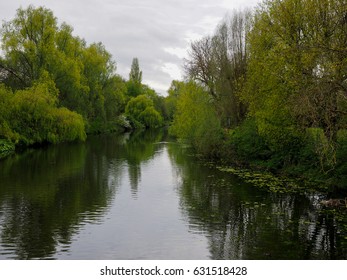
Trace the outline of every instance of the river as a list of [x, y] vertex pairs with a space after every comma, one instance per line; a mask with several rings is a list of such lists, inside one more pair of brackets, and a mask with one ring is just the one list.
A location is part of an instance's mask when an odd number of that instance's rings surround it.
[[0, 259], [111, 259], [315, 259], [347, 259], [347, 239], [335, 216], [321, 210], [318, 194], [292, 195], [271, 193], [257, 188], [228, 173], [220, 171], [196, 158], [189, 147], [169, 139], [164, 131], [152, 131], [144, 133], [92, 136], [84, 143], [69, 143], [28, 150], [0, 161]]

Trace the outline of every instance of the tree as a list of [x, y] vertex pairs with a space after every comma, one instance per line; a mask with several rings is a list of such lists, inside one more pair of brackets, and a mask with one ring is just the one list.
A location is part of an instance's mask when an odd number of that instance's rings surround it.
[[49, 70], [59, 90], [59, 96], [60, 104], [74, 111], [76, 111], [86, 117], [85, 105], [89, 88], [86, 82], [86, 79], [83, 73], [84, 63], [82, 59], [84, 50], [86, 47], [85, 41], [78, 37], [72, 36], [73, 28], [63, 22], [56, 35], [57, 56], [54, 64], [52, 64]]
[[129, 80], [133, 81], [134, 83], [141, 84], [142, 82], [142, 71], [140, 71], [139, 63], [138, 58], [133, 58], [132, 64], [131, 65], [131, 69], [129, 75]]
[[209, 156], [216, 156], [219, 152], [219, 146], [221, 143], [221, 139], [222, 133], [220, 123], [208, 92], [202, 87], [198, 85], [195, 82], [191, 81], [180, 86], [180, 91], [177, 103], [177, 108], [171, 128], [171, 133], [193, 145], [200, 153]]
[[145, 110], [140, 113], [139, 118], [140, 122], [144, 124], [146, 128], [157, 128], [163, 125], [163, 119], [159, 112], [155, 110], [154, 106], [148, 106], [150, 107], [146, 107]]
[[7, 88], [2, 84], [0, 84], [0, 139], [4, 138], [13, 142], [17, 142], [19, 138], [19, 136], [16, 132], [15, 133], [11, 127], [11, 117], [12, 119], [11, 112], [13, 94], [12, 90], [11, 90]]
[[88, 88], [88, 94], [84, 105], [87, 118], [94, 132], [102, 129], [102, 125], [107, 122], [105, 108], [105, 98], [104, 91], [107, 85], [111, 85], [108, 82], [114, 74], [115, 68], [115, 63], [112, 61], [110, 53], [107, 52], [104, 46], [100, 43], [94, 43], [82, 51], [82, 59], [84, 67], [83, 70], [83, 76], [85, 77]]
[[165, 99], [165, 105], [167, 114], [167, 118], [171, 121], [173, 121], [175, 112], [176, 112], [177, 106], [177, 102], [182, 88], [185, 84], [184, 82], [175, 80], [171, 82], [171, 85], [168, 91], [168, 95]]
[[216, 69], [217, 67], [213, 54], [213, 42], [212, 37], [208, 36], [196, 41], [191, 43], [191, 48], [189, 52], [189, 58], [185, 60], [185, 64], [184, 68], [188, 77], [201, 83], [207, 88], [209, 93], [213, 98], [217, 98], [217, 94], [215, 90]]
[[5, 74], [3, 81], [15, 88], [22, 88], [30, 86], [39, 78], [43, 70], [46, 70], [52, 62], [53, 64], [56, 57], [56, 50], [54, 41], [57, 30], [57, 20], [51, 11], [42, 7], [35, 9], [32, 5], [26, 9], [18, 8], [16, 17], [12, 21], [3, 23], [2, 34], [2, 47], [5, 57], [1, 61], [0, 67]]
[[[84, 129], [91, 133], [115, 130], [123, 124], [128, 124], [118, 117], [124, 113], [128, 93], [131, 97], [136, 97], [142, 94], [151, 102], [149, 108], [145, 107], [133, 118], [137, 122], [149, 127], [161, 125], [163, 121], [162, 116], [165, 112], [164, 99], [159, 96], [149, 87], [142, 84], [142, 75], [137, 57], [133, 59], [128, 83], [115, 74], [116, 64], [102, 43], [93, 43], [89, 45], [82, 39], [72, 35], [73, 28], [65, 23], [59, 25], [51, 10], [41, 7], [30, 6], [26, 9], [20, 8], [12, 21], [4, 22], [1, 34], [3, 55], [0, 59], [0, 82], [13, 90], [14, 98], [8, 98], [7, 94], [2, 94], [3, 104], [13, 102], [12, 112], [18, 115], [14, 120], [18, 123], [19, 130], [13, 130], [14, 126], [9, 125], [7, 110], [0, 115], [0, 136], [17, 141], [19, 136], [23, 142], [29, 144], [46, 141], [53, 142], [61, 141], [59, 133], [63, 133], [62, 139], [83, 138]], [[77, 134], [72, 138], [61, 130], [67, 131], [75, 125], [79, 125]], [[47, 92], [54, 93], [51, 99], [47, 99], [46, 91], [37, 88], [38, 84], [48, 86]], [[64, 129], [55, 122], [59, 119], [68, 126]], [[82, 116], [84, 125], [80, 126], [80, 116]], [[42, 133], [34, 128], [36, 122]], [[23, 113], [15, 108], [23, 108]], [[31, 125], [25, 128], [25, 122]], [[69, 135], [76, 133], [70, 130]]]
[[115, 75], [109, 78], [104, 86], [104, 90], [103, 90], [105, 98], [105, 102], [104, 102], [106, 117], [107, 121], [113, 121], [124, 112], [126, 103], [126, 98], [127, 90], [126, 85], [122, 78], [117, 75]]
[[250, 16], [250, 12], [246, 11], [241, 12], [235, 12], [230, 18], [226, 18], [218, 27], [214, 35], [205, 37], [191, 44], [191, 48], [189, 54], [189, 58], [185, 60], [185, 70], [188, 77], [198, 82], [205, 87], [216, 105], [216, 109], [221, 120], [225, 127], [236, 126], [245, 118], [246, 108], [239, 97], [240, 93], [243, 89], [243, 86], [246, 78], [247, 62], [246, 35], [249, 28]]
[[248, 71], [248, 89], [243, 96], [248, 103], [251, 115], [255, 116], [260, 132], [267, 135], [267, 139], [280, 149], [284, 143], [288, 143], [288, 147], [292, 141], [292, 136], [311, 128], [318, 128], [322, 129], [327, 140], [322, 142], [322, 151], [328, 151], [329, 157], [324, 156], [329, 170], [334, 164], [338, 130], [346, 125], [340, 121], [345, 114], [346, 100], [346, 57], [347, 53], [346, 44], [347, 40], [346, 25], [346, 5], [344, 0], [322, 0], [318, 1], [308, 0], [288, 0], [282, 1], [274, 0], [264, 2], [263, 6], [256, 13], [252, 30], [249, 35], [250, 55]]
[[130, 119], [134, 124], [136, 126], [142, 126], [150, 128], [153, 128], [161, 126], [163, 122], [162, 116], [155, 110], [153, 101], [149, 97], [145, 95], [140, 95], [133, 98], [127, 104], [125, 112]]
[[52, 12], [46, 8], [30, 6], [26, 9], [19, 8], [14, 19], [3, 24], [2, 34], [2, 47], [4, 55], [0, 60], [0, 81], [15, 90], [31, 87], [45, 75], [52, 79], [58, 91], [58, 106], [63, 106], [82, 115], [87, 125], [89, 132], [100, 132], [109, 126], [108, 122], [114, 122], [116, 114], [123, 113], [125, 104], [124, 89], [125, 82], [115, 76], [116, 65], [111, 55], [101, 43], [94, 43], [88, 46], [85, 41], [72, 35], [73, 28], [65, 23], [58, 26], [57, 21]]
[[248, 48], [246, 42], [246, 38], [250, 28], [251, 13], [247, 10], [234, 12], [231, 16], [222, 21], [218, 27], [213, 38], [215, 62], [218, 66], [216, 76], [216, 90], [219, 96], [218, 110], [225, 127], [234, 127], [240, 124], [245, 118], [247, 109], [245, 104], [240, 97], [243, 90], [247, 76]]
[[[53, 81], [48, 78], [45, 80], [41, 79], [41, 81], [36, 83], [30, 88], [23, 90], [17, 90], [12, 96], [8, 105], [9, 115], [7, 122], [8, 127], [12, 133], [17, 139], [10, 139], [19, 141], [24, 144], [28, 145], [45, 142], [56, 143], [66, 141], [85, 140], [86, 136], [84, 126], [84, 122], [82, 116], [65, 108], [57, 108], [57, 90], [54, 85]], [[11, 138], [11, 134], [6, 134]]]
[[129, 75], [129, 79], [127, 83], [128, 91], [128, 95], [132, 97], [135, 97], [139, 95], [143, 94], [142, 89], [142, 71], [140, 71], [139, 63], [138, 58], [133, 58], [132, 64], [131, 65], [131, 69]]
[[72, 32], [73, 28], [64, 23], [59, 27], [57, 24], [57, 20], [53, 15], [52, 11], [42, 7], [36, 8], [30, 6], [26, 9], [18, 8], [16, 16], [13, 20], [3, 24], [2, 35], [2, 48], [5, 56], [1, 59], [0, 67], [3, 71], [2, 82], [14, 89], [21, 89], [32, 86], [41, 76], [45, 72], [50, 75], [59, 90], [59, 100], [62, 105], [83, 114], [83, 105], [88, 88], [85, 82], [82, 71], [84, 66], [81, 59], [83, 50], [85, 47], [85, 42], [77, 37], [73, 37]]

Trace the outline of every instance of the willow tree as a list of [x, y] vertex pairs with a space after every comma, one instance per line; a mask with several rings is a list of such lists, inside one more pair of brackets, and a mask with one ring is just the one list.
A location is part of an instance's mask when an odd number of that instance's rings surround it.
[[42, 7], [35, 9], [32, 5], [27, 9], [18, 8], [16, 17], [12, 21], [4, 22], [1, 32], [2, 38], [2, 49], [5, 57], [1, 61], [0, 67], [5, 74], [3, 76], [5, 81], [12, 86], [19, 88], [31, 86], [35, 80], [39, 79], [41, 74], [51, 63], [55, 63], [56, 56], [55, 35], [57, 32], [57, 20], [51, 11]]
[[3, 56], [0, 60], [0, 81], [14, 89], [24, 89], [32, 86], [44, 77], [52, 79], [58, 90], [58, 106], [63, 106], [82, 115], [85, 121], [93, 131], [102, 131], [109, 122], [115, 122], [116, 116], [124, 111], [125, 103], [125, 97], [124, 82], [115, 75], [116, 65], [111, 55], [101, 43], [94, 43], [88, 46], [83, 39], [72, 35], [73, 28], [65, 23], [59, 25], [51, 10], [41, 7], [30, 6], [26, 9], [20, 8], [12, 21], [4, 22], [1, 32], [1, 43]]
[[21, 89], [29, 87], [39, 80], [44, 73], [48, 73], [50, 77], [54, 80], [59, 91], [59, 99], [62, 105], [82, 113], [85, 94], [89, 89], [85, 82], [83, 75], [83, 63], [81, 60], [82, 54], [85, 47], [85, 42], [79, 38], [72, 35], [73, 28], [65, 23], [59, 26], [51, 10], [41, 7], [30, 6], [25, 9], [21, 8], [17, 10], [17, 14], [13, 20], [4, 23], [1, 31], [3, 56], [0, 62], [0, 67], [3, 73], [1, 77], [2, 82], [14, 89]]

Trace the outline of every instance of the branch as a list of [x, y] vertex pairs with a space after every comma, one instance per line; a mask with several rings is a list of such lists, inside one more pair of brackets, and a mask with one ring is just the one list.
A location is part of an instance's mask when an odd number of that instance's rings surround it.
[[25, 84], [25, 81], [12, 69], [8, 67], [7, 67], [1, 63], [0, 64], [0, 69], [2, 69], [6, 71], [14, 76], [24, 84]]

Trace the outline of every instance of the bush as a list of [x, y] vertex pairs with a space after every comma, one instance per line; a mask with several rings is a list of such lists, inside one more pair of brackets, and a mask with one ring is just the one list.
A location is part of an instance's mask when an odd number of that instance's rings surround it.
[[264, 139], [264, 138], [259, 135], [256, 124], [254, 119], [249, 118], [244, 121], [241, 125], [234, 130], [230, 131], [228, 136], [227, 143], [228, 147], [233, 150], [238, 158], [243, 161], [267, 160], [271, 157], [271, 152]]
[[306, 151], [308, 148], [308, 153], [311, 154], [311, 164], [319, 167], [321, 171], [325, 171], [326, 172], [331, 170], [335, 168], [336, 162], [336, 145], [331, 143], [327, 138], [322, 128], [307, 128], [306, 131]]
[[86, 134], [84, 128], [84, 122], [82, 116], [75, 112], [73, 112], [65, 108], [54, 108], [51, 112], [53, 123], [52, 129], [49, 131], [47, 139], [49, 142], [54, 143], [68, 141], [80, 140], [84, 141], [86, 138]]
[[23, 90], [16, 91], [15, 93], [9, 93], [5, 94], [3, 88], [0, 91], [0, 104], [1, 108], [6, 109], [6, 113], [0, 113], [0, 136], [6, 138], [15, 142], [19, 141], [25, 145], [31, 145], [37, 143], [49, 142], [54, 143], [66, 141], [83, 140], [86, 138], [83, 119], [80, 115], [65, 108], [57, 108], [57, 91], [49, 80], [48, 82], [37, 83], [33, 87]]
[[4, 139], [0, 139], [0, 159], [5, 157], [11, 154], [15, 151], [15, 145], [11, 142], [9, 141]]

